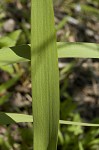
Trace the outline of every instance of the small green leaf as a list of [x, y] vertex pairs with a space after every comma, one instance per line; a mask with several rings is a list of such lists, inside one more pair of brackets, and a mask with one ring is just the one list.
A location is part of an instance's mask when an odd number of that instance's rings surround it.
[[[17, 42], [18, 39], [21, 33], [21, 30], [15, 30], [15, 31], [9, 34], [9, 38], [13, 39], [12, 40]], [[11, 47], [11, 46], [10, 45], [10, 47]]]
[[29, 61], [28, 57], [29, 59], [30, 57], [30, 46], [28, 45], [23, 45], [21, 46], [17, 46], [9, 48], [4, 48], [0, 49], [0, 66], [6, 65], [14, 63], [24, 62], [25, 61]]
[[17, 30], [13, 32], [6, 36], [0, 38], [0, 48], [9, 47], [15, 46], [21, 32], [21, 30]]
[[5, 125], [6, 124], [10, 124], [22, 122], [32, 122], [33, 120], [32, 116], [20, 114], [12, 113], [8, 113], [0, 112], [0, 124]]

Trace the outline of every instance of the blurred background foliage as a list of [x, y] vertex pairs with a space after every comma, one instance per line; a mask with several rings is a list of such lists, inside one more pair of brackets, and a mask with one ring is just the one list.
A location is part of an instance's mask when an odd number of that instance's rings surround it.
[[[71, 58], [69, 59], [59, 59], [60, 81], [60, 99], [61, 105], [60, 114], [60, 118], [66, 120], [78, 121], [95, 123], [99, 123], [99, 59], [85, 59]], [[54, 5], [55, 19], [55, 27], [57, 31], [57, 41], [74, 42], [92, 42], [99, 43], [99, 0], [53, 0]], [[0, 111], [10, 112], [14, 112], [28, 114], [32, 114], [32, 106], [31, 83], [30, 62], [26, 63], [22, 63], [6, 66], [0, 67]], [[0, 48], [12, 46], [21, 44], [30, 43], [30, 14], [31, 0], [0, 0]], [[83, 127], [67, 125], [60, 125], [59, 129], [58, 138], [58, 150], [99, 150], [99, 127]], [[32, 123], [21, 123], [5, 126], [0, 126], [0, 150], [32, 150]]]

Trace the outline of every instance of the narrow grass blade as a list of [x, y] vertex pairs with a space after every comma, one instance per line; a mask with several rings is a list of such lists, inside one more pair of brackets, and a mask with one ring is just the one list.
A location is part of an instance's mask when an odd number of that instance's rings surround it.
[[[0, 124], [10, 124], [24, 122], [33, 122], [33, 116], [32, 115], [28, 115], [15, 113], [9, 113], [1, 112], [0, 115]], [[84, 126], [88, 126], [99, 127], [99, 124], [86, 123], [78, 122], [69, 121], [63, 120], [59, 120], [59, 124], [70, 125]]]
[[[99, 58], [99, 44], [95, 43], [71, 43], [61, 42], [57, 42], [57, 48], [58, 54], [58, 58], [76, 57], [81, 58]], [[0, 49], [0, 66], [6, 65], [19, 62], [30, 61], [31, 57], [30, 51], [31, 47], [29, 44], [25, 44], [27, 45], [22, 45], [9, 48], [4, 48]]]
[[57, 147], [58, 126], [59, 118], [59, 83], [58, 62], [57, 50], [56, 41], [56, 37], [54, 25], [54, 17], [52, 4], [52, 0], [32, 0], [31, 23], [32, 21], [31, 28], [32, 26], [31, 33], [32, 34], [31, 41], [31, 65], [32, 75], [31, 73], [32, 79], [32, 85], [33, 105], [33, 109], [34, 125], [33, 123], [34, 133], [33, 137], [34, 141], [34, 150], [55, 150]]
[[95, 124], [87, 123], [78, 122], [70, 121], [60, 120], [59, 123], [62, 124], [67, 125], [71, 125], [84, 126], [90, 126], [99, 127], [99, 124]]

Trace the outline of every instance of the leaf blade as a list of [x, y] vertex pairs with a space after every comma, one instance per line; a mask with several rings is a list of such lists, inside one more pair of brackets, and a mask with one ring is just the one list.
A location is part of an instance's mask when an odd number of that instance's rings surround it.
[[32, 116], [23, 114], [11, 113], [0, 112], [0, 123], [1, 125], [10, 124], [24, 122], [33, 122], [33, 117]]
[[[28, 122], [33, 122], [33, 116], [31, 115], [22, 114], [14, 113], [1, 112], [0, 115], [0, 124], [11, 124], [15, 123]], [[70, 125], [84, 126], [88, 126], [99, 127], [99, 124], [86, 123], [80, 122], [69, 121], [63, 120], [59, 120], [59, 124]], [[6, 114], [6, 119], [8, 115], [8, 120], [7, 118], [4, 123], [4, 119], [5, 117], [4, 117]], [[11, 118], [13, 120], [10, 120]], [[10, 116], [10, 119], [9, 118]]]
[[[56, 38], [54, 24], [54, 16], [53, 12], [52, 1], [50, 0], [45, 1], [43, 0], [36, 0], [32, 1], [32, 18], [31, 16], [32, 24], [32, 28], [31, 32], [32, 36], [31, 41], [32, 41], [31, 46], [31, 60], [32, 80], [32, 86], [33, 104], [34, 130], [34, 150], [40, 150], [38, 149], [45, 150], [55, 150], [57, 146], [58, 127], [59, 115], [59, 87], [58, 66], [58, 62], [56, 42]], [[38, 12], [39, 9], [39, 14]]]
[[[74, 57], [79, 58], [99, 58], [99, 44], [95, 43], [71, 43], [61, 42], [57, 42], [57, 48], [58, 54], [58, 58], [69, 58], [67, 57], [76, 58]], [[30, 55], [31, 51], [31, 45], [27, 44], [23, 45], [21, 45], [9, 48], [4, 48], [0, 49], [0, 66], [7, 65], [9, 64], [22, 62], [26, 61], [30, 61], [31, 53]], [[82, 51], [82, 52], [80, 51], [81, 49]]]
[[76, 58], [74, 57], [79, 58], [99, 58], [99, 44], [93, 43], [83, 43], [77, 42], [73, 43], [59, 42], [57, 43], [58, 51], [58, 57], [61, 58]]
[[20, 46], [17, 46], [8, 48], [4, 48], [0, 49], [0, 66], [8, 65], [9, 64], [22, 62], [27, 61], [29, 61], [30, 55], [30, 46], [28, 45], [24, 45]]

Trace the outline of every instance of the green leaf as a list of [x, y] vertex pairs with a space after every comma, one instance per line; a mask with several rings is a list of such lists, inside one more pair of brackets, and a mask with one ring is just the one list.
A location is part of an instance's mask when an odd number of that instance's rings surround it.
[[[73, 57], [76, 58], [74, 57], [83, 58], [99, 58], [99, 44], [95, 43], [71, 43], [61, 42], [57, 42], [58, 58], [69, 58], [67, 57], [71, 58]], [[22, 62], [26, 61], [30, 61], [31, 57], [30, 50], [31, 46], [28, 44], [26, 45], [21, 45], [13, 47], [8, 48], [4, 48], [0, 49], [0, 66], [6, 65], [14, 63]]]
[[7, 37], [4, 37], [0, 38], [0, 48], [13, 46], [15, 45], [15, 41], [14, 41], [10, 38], [6, 36]]
[[4, 48], [0, 49], [0, 66], [6, 65], [14, 63], [24, 62], [25, 61], [29, 61], [28, 57], [29, 59], [30, 57], [30, 46], [28, 45], [23, 45], [21, 46], [17, 46], [9, 48]]
[[0, 66], [0, 70], [1, 69], [6, 72], [7, 72], [12, 76], [13, 75], [15, 71], [13, 67], [11, 66], [13, 65], [8, 65], [4, 66]]
[[33, 121], [33, 117], [28, 115], [19, 114], [13, 113], [8, 113], [0, 112], [0, 123], [1, 125], [10, 124], [22, 122], [32, 122]]
[[74, 58], [76, 57], [81, 58], [99, 58], [99, 44], [93, 43], [81, 43], [79, 42], [75, 43], [77, 42], [73, 43], [59, 42], [57, 43], [58, 49], [58, 56], [59, 58], [63, 58], [68, 57], [66, 58], [70, 57], [69, 58], [75, 57]]
[[0, 48], [9, 47], [15, 46], [21, 32], [21, 30], [17, 30], [13, 32], [6, 36], [0, 38]]
[[91, 126], [98, 127], [99, 125], [99, 124], [95, 124], [87, 123], [78, 122], [70, 121], [60, 120], [59, 123], [62, 124], [67, 125], [71, 125], [84, 126]]
[[[15, 31], [9, 34], [9, 38], [13, 39], [12, 40], [17, 42], [18, 39], [21, 33], [21, 30], [15, 30]], [[11, 47], [11, 46], [10, 45], [10, 47]]]
[[32, 0], [31, 22], [31, 28], [32, 26], [31, 32], [32, 36], [31, 37], [31, 67], [32, 75], [31, 73], [32, 81], [32, 85], [33, 105], [33, 114], [34, 120], [33, 128], [34, 137], [33, 135], [34, 142], [33, 140], [34, 146], [33, 150], [53, 150], [57, 149], [58, 126], [59, 118], [59, 83], [58, 62], [57, 50], [56, 41], [56, 36], [54, 24], [54, 17], [52, 4], [52, 0]]
[[[16, 113], [12, 113], [0, 112], [0, 124], [10, 124], [24, 122], [33, 122], [33, 116], [31, 115], [20, 114]], [[88, 126], [99, 127], [99, 124], [84, 123], [80, 122], [68, 121], [63, 120], [59, 120], [59, 124], [69, 125], [84, 126]]]

